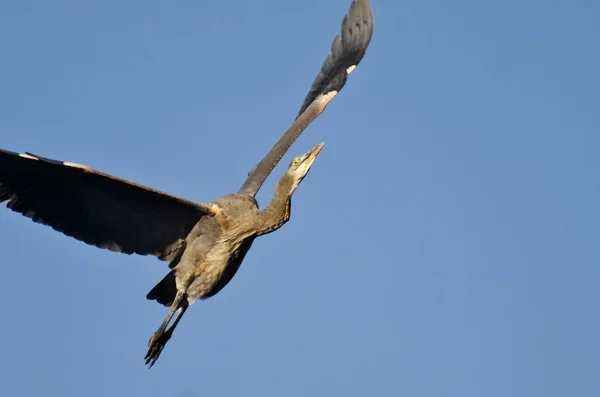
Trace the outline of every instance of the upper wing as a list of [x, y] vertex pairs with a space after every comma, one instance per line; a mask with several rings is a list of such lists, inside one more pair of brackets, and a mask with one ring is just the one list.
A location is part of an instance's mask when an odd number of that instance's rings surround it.
[[349, 11], [344, 17], [341, 28], [341, 33], [335, 37], [329, 54], [322, 66], [320, 72], [314, 81], [310, 90], [305, 99], [298, 116], [302, 115], [311, 104], [321, 95], [325, 95], [331, 91], [339, 92], [345, 84], [348, 76], [361, 61], [371, 40], [373, 29], [373, 17], [371, 8], [368, 0], [355, 0], [352, 4]]
[[7, 207], [67, 235], [94, 246], [128, 254], [153, 255], [168, 261], [184, 243], [187, 235], [202, 216], [213, 216], [211, 210], [207, 207], [102, 173], [85, 166], [43, 158], [29, 154], [17, 154], [0, 149], [0, 203], [8, 200]]
[[369, 0], [354, 0], [342, 23], [341, 32], [334, 40], [330, 52], [304, 101], [298, 116], [294, 122], [264, 158], [249, 173], [247, 179], [238, 192], [254, 196], [258, 191], [272, 170], [282, 158], [292, 144], [314, 119], [321, 114], [327, 105], [346, 83], [347, 77], [363, 58], [371, 39], [373, 31], [373, 16]]

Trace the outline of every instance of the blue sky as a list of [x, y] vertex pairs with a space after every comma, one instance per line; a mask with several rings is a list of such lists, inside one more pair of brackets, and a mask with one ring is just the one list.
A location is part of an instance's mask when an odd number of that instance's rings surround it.
[[[154, 258], [120, 255], [87, 246], [6, 210], [0, 210], [0, 309], [5, 317], [0, 336], [5, 345], [0, 363], [0, 379], [7, 396], [88, 396], [127, 395], [164, 396], [367, 396], [600, 396], [599, 250], [600, 200], [600, 78], [599, 3], [590, 1], [372, 1], [376, 28], [369, 51], [342, 92], [291, 149], [257, 197], [264, 207], [290, 158], [325, 140], [326, 146], [294, 196], [291, 221], [276, 233], [258, 239], [233, 281], [217, 297], [192, 305], [153, 370], [142, 365], [147, 342], [167, 311], [144, 296], [165, 273], [168, 267]], [[193, 200], [208, 201], [237, 190], [245, 176], [293, 120], [351, 1], [347, 0], [288, 2], [266, 0], [249, 2], [149, 1], [7, 1], [0, 4], [0, 147], [80, 163]]]

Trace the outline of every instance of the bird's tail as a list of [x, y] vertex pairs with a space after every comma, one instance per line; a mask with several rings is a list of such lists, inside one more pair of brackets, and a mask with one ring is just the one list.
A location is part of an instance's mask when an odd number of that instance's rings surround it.
[[163, 305], [168, 307], [172, 305], [177, 293], [177, 290], [175, 276], [175, 269], [173, 269], [155, 286], [152, 289], [147, 295], [146, 298], [150, 300], [155, 300], [159, 303]]

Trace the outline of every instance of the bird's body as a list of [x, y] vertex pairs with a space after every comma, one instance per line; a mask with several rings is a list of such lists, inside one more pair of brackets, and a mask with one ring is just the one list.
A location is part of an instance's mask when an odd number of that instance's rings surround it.
[[166, 318], [150, 340], [146, 361], [150, 366], [154, 364], [185, 311], [196, 299], [205, 299], [218, 293], [235, 275], [256, 237], [275, 231], [289, 220], [292, 194], [306, 175], [324, 144], [319, 145], [304, 155], [295, 157], [277, 184], [273, 198], [264, 210], [259, 209], [255, 196], [267, 177], [299, 135], [324, 109], [345, 84], [348, 75], [361, 60], [370, 41], [374, 25], [369, 0], [354, 0], [343, 21], [341, 34], [335, 38], [330, 52], [304, 101], [297, 118], [271, 150], [251, 171], [239, 191], [207, 203], [196, 203], [97, 171], [87, 166], [54, 160], [31, 154], [19, 154], [0, 149], [0, 203], [6, 201], [8, 208], [74, 238], [97, 247], [128, 254], [152, 255], [169, 263], [170, 271], [146, 296], [170, 308]]
[[[202, 205], [206, 210], [207, 215], [203, 216], [192, 229], [179, 249], [170, 265], [172, 269], [147, 295], [147, 299], [154, 299], [171, 308], [165, 320], [151, 339], [146, 359], [152, 365], [158, 357], [184, 312], [197, 299], [207, 298], [216, 294], [233, 278], [256, 237], [275, 231], [289, 220], [292, 194], [308, 172], [324, 144], [322, 143], [311, 151], [294, 159], [285, 174], [277, 183], [274, 195], [270, 203], [264, 210], [260, 210], [254, 196], [249, 194], [243, 189], [238, 193], [225, 196], [219, 199]], [[177, 311], [177, 316], [168, 331], [167, 326]]]
[[237, 271], [246, 253], [260, 232], [250, 226], [257, 223], [260, 213], [256, 200], [248, 196], [229, 195], [208, 204], [214, 211], [216, 215], [200, 220], [188, 237], [190, 243], [179, 261], [174, 267], [177, 290], [185, 289], [188, 301], [191, 305], [194, 300], [212, 296], [219, 292], [232, 278]]
[[[258, 204], [253, 196], [241, 194], [231, 194], [204, 204], [213, 213], [200, 219], [186, 238], [185, 249], [169, 264], [173, 273], [164, 278], [165, 282], [175, 282], [176, 291], [185, 290], [188, 303], [192, 304], [194, 300], [211, 297], [220, 291], [234, 276], [256, 237], [273, 232], [285, 224], [290, 218], [291, 194], [288, 194], [292, 181], [288, 176], [279, 181], [277, 192], [268, 207], [263, 210], [259, 209]], [[166, 305], [170, 305], [175, 297], [171, 286], [159, 284], [148, 295], [148, 299], [155, 299]]]

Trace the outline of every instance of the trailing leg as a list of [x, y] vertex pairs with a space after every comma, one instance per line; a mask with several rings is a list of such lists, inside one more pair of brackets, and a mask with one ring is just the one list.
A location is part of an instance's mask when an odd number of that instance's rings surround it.
[[[183, 315], [189, 306], [185, 293], [181, 292], [178, 292], [164, 321], [158, 329], [149, 340], [149, 346], [145, 356], [146, 364], [151, 368], [157, 360], [166, 344], [171, 337], [174, 330]], [[168, 325], [175, 314], [176, 314], [175, 320], [174, 320], [172, 325], [167, 329]]]

